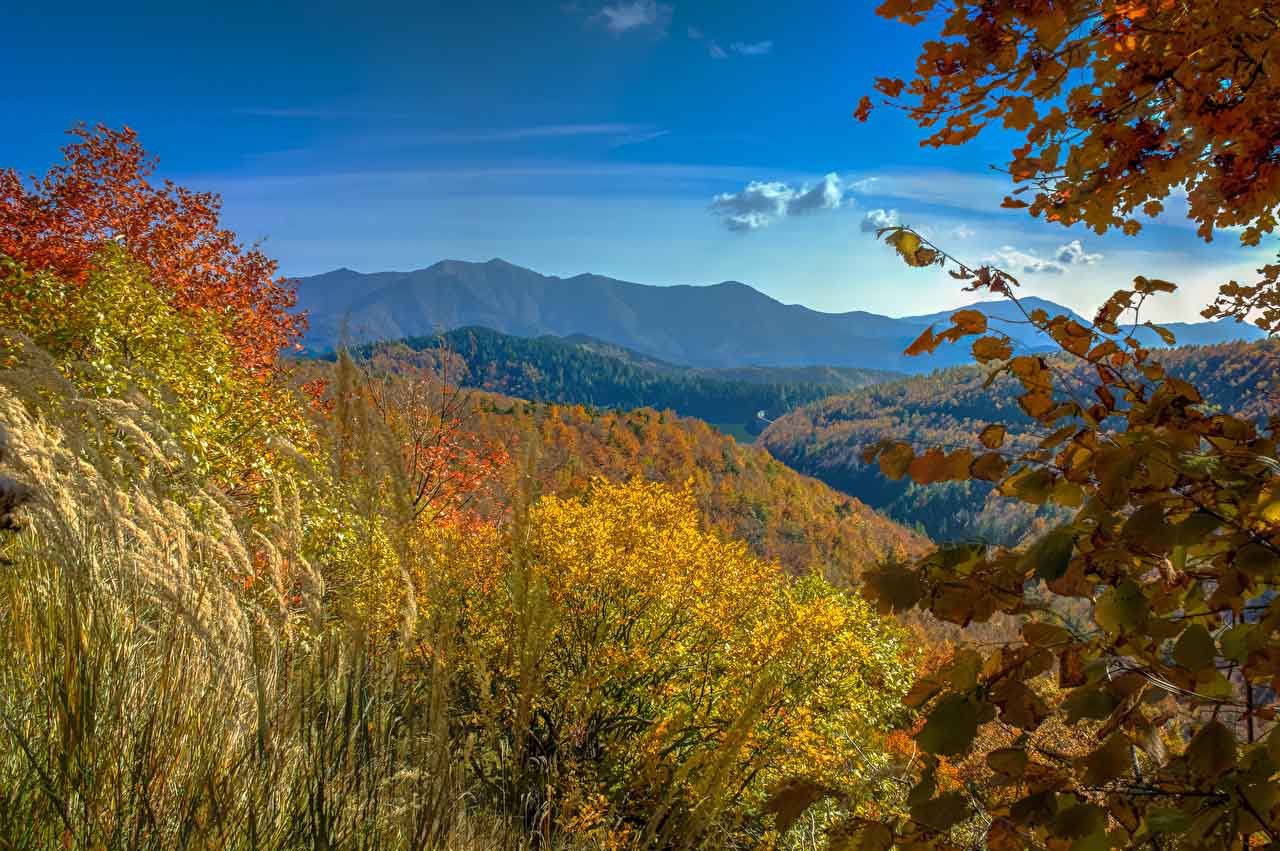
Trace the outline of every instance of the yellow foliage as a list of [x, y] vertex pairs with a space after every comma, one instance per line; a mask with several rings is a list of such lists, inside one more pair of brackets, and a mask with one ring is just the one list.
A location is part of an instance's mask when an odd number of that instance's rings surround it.
[[[295, 404], [283, 389], [252, 380], [242, 367], [226, 334], [227, 320], [211, 312], [177, 311], [120, 244], [107, 243], [82, 281], [68, 282], [47, 271], [27, 272], [10, 258], [0, 255], [0, 280], [6, 292], [0, 303], [0, 331], [21, 333], [54, 357], [62, 371], [86, 393], [99, 398], [124, 398], [138, 392], [154, 409], [161, 423], [192, 458], [198, 472], [216, 475], [223, 484], [241, 485], [250, 474], [259, 480], [269, 472], [272, 455], [264, 450], [268, 433], [302, 434]], [[1, 354], [11, 367], [17, 342], [0, 336]]]
[[[853, 809], [884, 780], [883, 736], [896, 719], [911, 673], [903, 631], [877, 617], [861, 599], [845, 594], [818, 577], [790, 580], [779, 567], [754, 557], [745, 546], [708, 533], [693, 494], [640, 480], [618, 485], [597, 479], [582, 498], [543, 497], [509, 536], [436, 530], [430, 582], [466, 596], [472, 657], [484, 660], [487, 695], [476, 706], [492, 700], [517, 743], [544, 753], [553, 749], [566, 772], [589, 775], [613, 796], [614, 818], [625, 819], [679, 789], [683, 808], [725, 795], [757, 808], [770, 788], [785, 778], [802, 775], [844, 795]], [[732, 756], [713, 779], [712, 763], [728, 753]]]

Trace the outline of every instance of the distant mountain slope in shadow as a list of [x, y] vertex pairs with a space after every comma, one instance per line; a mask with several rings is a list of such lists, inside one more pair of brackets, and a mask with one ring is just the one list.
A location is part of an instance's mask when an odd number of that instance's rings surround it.
[[[346, 268], [298, 280], [298, 308], [310, 313], [311, 327], [306, 342], [312, 352], [330, 349], [341, 340], [354, 343], [428, 335], [467, 326], [481, 326], [521, 337], [585, 335], [674, 364], [705, 368], [756, 366], [832, 366], [888, 369], [916, 373], [969, 361], [968, 347], [946, 346], [929, 359], [909, 358], [901, 352], [928, 325], [944, 321], [954, 311], [925, 316], [894, 318], [862, 311], [833, 314], [782, 303], [739, 281], [705, 286], [648, 286], [591, 274], [563, 278], [544, 275], [497, 259], [482, 263], [447, 260], [417, 271], [364, 274]], [[1255, 327], [1229, 322], [1172, 326], [1181, 341], [1204, 343], [1261, 337]], [[1001, 322], [999, 326], [1031, 349], [1045, 346], [1025, 325]], [[974, 305], [985, 312], [1011, 318], [1003, 301]], [[1066, 308], [1030, 297], [1023, 304], [1059, 313]]]

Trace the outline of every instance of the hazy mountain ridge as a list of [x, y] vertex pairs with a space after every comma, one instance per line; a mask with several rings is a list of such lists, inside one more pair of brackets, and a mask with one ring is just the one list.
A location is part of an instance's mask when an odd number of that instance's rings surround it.
[[[343, 269], [298, 280], [298, 308], [310, 312], [311, 327], [306, 343], [313, 352], [331, 348], [340, 340], [359, 342], [423, 336], [467, 326], [481, 326], [524, 337], [584, 335], [665, 362], [703, 368], [734, 368], [752, 365], [866, 367], [917, 373], [969, 361], [968, 347], [946, 346], [927, 361], [902, 355], [906, 346], [930, 324], [944, 322], [953, 310], [925, 316], [894, 318], [866, 312], [824, 313], [798, 305], [786, 305], [739, 281], [704, 286], [649, 286], [588, 274], [565, 278], [547, 276], [497, 259], [482, 263], [444, 261], [422, 270], [365, 274]], [[1219, 322], [1173, 326], [1199, 343], [1258, 338], [1260, 332], [1250, 326]], [[1001, 322], [998, 326], [1031, 349], [1047, 345], [1029, 334], [1026, 326]], [[999, 301], [974, 305], [985, 312], [1003, 315], [1011, 306]], [[1030, 309], [1040, 306], [1057, 314], [1066, 308], [1030, 297], [1023, 302]]]

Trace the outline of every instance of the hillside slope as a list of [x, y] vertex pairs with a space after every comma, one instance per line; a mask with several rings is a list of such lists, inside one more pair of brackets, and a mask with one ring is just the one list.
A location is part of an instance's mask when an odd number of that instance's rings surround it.
[[[476, 390], [471, 400], [474, 412], [467, 427], [508, 448], [514, 459], [532, 453], [534, 476], [543, 489], [562, 494], [580, 491], [594, 475], [618, 481], [637, 476], [690, 487], [713, 527], [725, 535], [747, 543], [756, 554], [778, 561], [793, 573], [815, 567], [834, 581], [852, 581], [867, 567], [892, 554], [901, 557], [925, 552], [929, 541], [875, 512], [859, 500], [838, 492], [819, 481], [797, 473], [758, 447], [740, 444], [701, 421], [643, 409], [625, 412], [593, 410], [582, 406], [545, 405]], [[508, 487], [513, 487], [521, 467], [512, 465]]]
[[722, 424], [732, 424], [757, 433], [763, 426], [759, 413], [771, 420], [802, 404], [873, 383], [904, 377], [901, 373], [850, 368], [777, 368], [702, 370], [672, 365], [628, 350], [584, 338], [518, 337], [482, 328], [464, 328], [434, 336], [411, 338], [375, 348], [393, 353], [400, 345], [415, 352], [449, 358], [449, 379], [464, 386], [494, 391], [534, 401], [623, 409], [651, 407]]
[[[887, 479], [861, 461], [863, 447], [885, 439], [905, 440], [916, 446], [975, 447], [977, 434], [987, 423], [1000, 422], [1009, 427], [1011, 445], [1028, 447], [1036, 438], [1030, 431], [1031, 422], [1016, 404], [1016, 383], [1006, 377], [985, 388], [986, 369], [968, 365], [869, 387], [806, 405], [773, 422], [760, 437], [760, 443], [784, 462], [872, 505], [902, 523], [922, 530], [938, 541], [976, 537], [1004, 544], [1017, 543], [1037, 520], [1030, 507], [991, 495], [991, 486], [981, 482], [945, 483], [926, 486]], [[1205, 393], [1207, 403], [1263, 421], [1280, 410], [1277, 401], [1277, 359], [1280, 343], [1269, 342], [1180, 347], [1157, 355], [1172, 373], [1193, 383]]]

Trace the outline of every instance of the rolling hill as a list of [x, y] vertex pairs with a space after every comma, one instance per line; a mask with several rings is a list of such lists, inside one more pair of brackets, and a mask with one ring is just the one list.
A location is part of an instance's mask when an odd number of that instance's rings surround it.
[[[482, 263], [447, 260], [417, 271], [363, 274], [346, 268], [297, 280], [298, 309], [308, 311], [312, 325], [306, 343], [313, 352], [331, 349], [338, 341], [361, 342], [423, 336], [467, 326], [480, 326], [523, 337], [584, 335], [667, 362], [703, 368], [734, 368], [746, 366], [829, 366], [886, 369], [915, 373], [968, 361], [968, 351], [952, 346], [927, 362], [902, 355], [903, 349], [940, 315], [893, 318], [868, 312], [824, 313], [798, 305], [786, 305], [739, 281], [705, 286], [649, 286], [588, 274], [565, 278], [544, 275], [497, 259]], [[1258, 338], [1257, 328], [1229, 322], [1191, 324], [1180, 329], [1201, 343]], [[1004, 328], [1032, 349], [1041, 345], [1021, 325]], [[998, 315], [1009, 308], [1003, 301], [977, 304], [977, 308]], [[1064, 309], [1037, 299], [1024, 300], [1029, 308], [1042, 306], [1056, 314]]]
[[448, 356], [450, 380], [463, 386], [489, 390], [535, 401], [627, 410], [644, 407], [666, 410], [754, 434], [764, 427], [760, 415], [771, 420], [802, 404], [881, 381], [904, 377], [901, 373], [853, 368], [784, 367], [772, 368], [698, 369], [674, 365], [590, 338], [518, 337], [483, 328], [462, 328], [442, 334], [362, 347], [359, 353], [392, 352], [401, 347], [439, 359]]
[[[1001, 422], [1010, 429], [1010, 446], [1027, 448], [1036, 441], [1031, 422], [1016, 404], [1017, 384], [1006, 376], [986, 388], [986, 368], [963, 366], [873, 386], [806, 405], [773, 422], [758, 441], [782, 461], [870, 504], [893, 518], [940, 541], [974, 538], [1013, 545], [1045, 517], [1025, 505], [991, 494], [991, 486], [981, 482], [951, 482], [922, 486], [906, 481], [891, 481], [860, 460], [864, 446], [888, 438], [905, 440], [916, 446], [976, 447], [976, 434], [988, 423]], [[1194, 384], [1205, 394], [1206, 404], [1250, 417], [1261, 424], [1280, 411], [1280, 343], [1270, 341], [1181, 347], [1156, 354], [1170, 372]]]
[[[739, 443], [703, 422], [645, 408], [631, 411], [607, 411], [575, 405], [546, 405], [477, 390], [470, 400], [474, 412], [467, 427], [507, 448], [516, 459], [532, 449], [534, 477], [541, 489], [562, 494], [579, 492], [595, 475], [618, 481], [637, 476], [691, 489], [713, 528], [796, 574], [814, 569], [840, 584], [855, 582], [863, 570], [886, 558], [920, 556], [930, 547], [927, 539], [875, 511], [861, 501], [789, 468], [760, 447]], [[523, 469], [513, 464], [511, 488]]]

